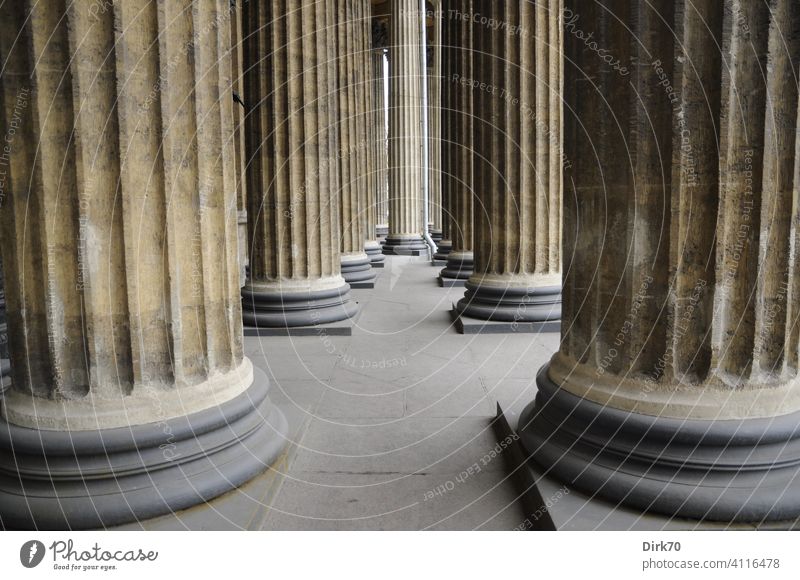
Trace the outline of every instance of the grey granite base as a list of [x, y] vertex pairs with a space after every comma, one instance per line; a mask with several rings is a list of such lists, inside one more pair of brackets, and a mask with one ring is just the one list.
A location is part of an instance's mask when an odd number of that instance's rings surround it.
[[427, 255], [429, 250], [427, 243], [423, 240], [422, 236], [408, 237], [396, 237], [391, 235], [387, 237], [382, 249], [384, 255], [393, 255], [416, 256]]
[[552, 382], [546, 364], [537, 375], [537, 395], [520, 416], [519, 434], [524, 447], [538, 464], [548, 466], [553, 476], [577, 489], [634, 510], [699, 521], [748, 523], [768, 521], [778, 522], [800, 518], [800, 413], [764, 418], [716, 420], [685, 419], [646, 415], [618, 409], [576, 396]]
[[474, 318], [460, 314], [456, 305], [453, 305], [450, 315], [458, 332], [461, 334], [471, 335], [476, 334], [521, 334], [556, 333], [560, 332], [561, 325], [560, 321], [531, 322], [519, 321], [490, 321]]
[[[242, 313], [244, 327], [263, 329], [275, 329], [279, 331], [277, 335], [286, 335], [282, 330], [312, 327], [327, 324], [342, 322], [342, 326], [347, 326], [347, 321], [358, 314], [358, 306], [352, 299], [350, 292], [351, 287], [346, 283], [338, 288], [300, 292], [285, 292], [278, 290], [263, 290], [246, 287], [242, 290]], [[370, 267], [371, 282], [375, 276]]]
[[467, 280], [465, 296], [455, 306], [463, 316], [498, 322], [512, 322], [512, 329], [523, 323], [539, 323], [557, 321], [561, 319], [561, 286], [531, 287], [499, 287], [477, 284]]
[[492, 425], [497, 441], [513, 441], [503, 455], [506, 468], [515, 486], [525, 512], [525, 518], [518, 525], [516, 530], [543, 531], [662, 531], [711, 530], [789, 530], [800, 529], [800, 524], [797, 520], [751, 524], [738, 524], [715, 522], [703, 522], [642, 512], [609, 502], [594, 495], [590, 497], [552, 477], [549, 471], [530, 459], [516, 432], [511, 428], [503, 411], [498, 404], [498, 414]]
[[438, 275], [437, 280], [439, 287], [446, 288], [465, 287], [467, 280], [463, 279], [458, 279], [444, 278]]
[[385, 255], [412, 256], [427, 256], [429, 252], [427, 249], [415, 249], [395, 248], [390, 251], [385, 249], [384, 252]]
[[[373, 271], [373, 276], [371, 280], [353, 283], [350, 284], [351, 289], [374, 289], [379, 278], [383, 271]], [[381, 263], [381, 265], [377, 267], [384, 268], [384, 263]], [[375, 264], [373, 264], [373, 268], [376, 268]]]
[[19, 427], [0, 420], [0, 527], [6, 529], [67, 530], [108, 527], [155, 517], [203, 503], [238, 487], [265, 470], [279, 457], [286, 445], [287, 419], [268, 397], [269, 382], [264, 372], [255, 368], [253, 385], [235, 399], [198, 413], [143, 425], [96, 431], [48, 431]]
[[335, 322], [311, 326], [293, 327], [258, 327], [244, 326], [242, 334], [246, 337], [271, 337], [284, 336], [301, 337], [325, 335], [330, 336], [352, 336], [353, 330], [355, 323], [353, 318]]

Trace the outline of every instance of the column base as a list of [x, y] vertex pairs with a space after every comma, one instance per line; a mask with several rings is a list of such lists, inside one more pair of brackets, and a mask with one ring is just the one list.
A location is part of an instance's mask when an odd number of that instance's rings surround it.
[[437, 283], [439, 287], [444, 288], [462, 288], [466, 285], [466, 280], [460, 279], [443, 278], [440, 274], [437, 278]]
[[451, 252], [447, 255], [447, 265], [440, 273], [441, 279], [460, 280], [467, 280], [473, 275], [474, 269], [474, 256], [473, 252]]
[[[560, 333], [561, 327], [561, 320], [532, 322], [518, 321], [495, 321], [476, 318], [461, 315], [455, 304], [449, 313], [457, 332], [465, 335], [488, 334], [534, 334], [539, 335], [545, 333]], [[460, 282], [462, 286], [464, 281], [439, 279], [440, 285], [444, 287], [456, 287]]]
[[439, 243], [443, 240], [443, 234], [441, 229], [435, 229], [431, 228], [430, 230], [429, 228], [429, 234], [431, 238], [437, 245], [438, 247]]
[[[529, 459], [509, 421], [514, 419], [514, 413], [505, 413], [498, 407], [498, 417], [491, 423], [498, 443], [506, 446], [503, 457], [509, 479], [514, 480], [520, 502], [526, 517], [515, 529], [519, 531], [533, 530], [542, 531], [690, 531], [754, 530], [752, 524], [739, 524], [724, 522], [703, 522], [648, 513], [604, 500], [595, 494], [584, 494], [552, 477], [546, 469]], [[800, 520], [795, 519], [783, 522], [767, 522], [757, 525], [755, 529], [774, 530], [787, 530], [800, 529]]]
[[358, 287], [366, 284], [370, 284], [374, 285], [376, 274], [373, 270], [371, 264], [371, 258], [365, 253], [362, 254], [343, 256], [341, 260], [341, 274], [345, 281], [352, 287]]
[[283, 292], [277, 290], [267, 291], [256, 290], [251, 287], [245, 287], [242, 292], [243, 298], [243, 322], [245, 326], [283, 328], [292, 327], [315, 326], [350, 319], [358, 313], [358, 305], [351, 300], [350, 285], [345, 284], [337, 288], [322, 290]]
[[548, 470], [549, 474], [582, 492], [633, 509], [693, 520], [741, 523], [790, 520], [800, 517], [800, 412], [773, 418], [736, 420], [689, 420], [643, 415], [611, 408], [580, 398], [562, 389], [549, 378], [547, 364], [537, 375], [538, 395], [519, 417], [521, 442], [531, 460]]
[[236, 488], [263, 471], [276, 461], [286, 444], [287, 420], [268, 398], [269, 382], [263, 371], [254, 368], [254, 383], [248, 390], [227, 403], [195, 414], [150, 424], [98, 431], [45, 431], [16, 426], [0, 419], [0, 521], [5, 529], [57, 530], [103, 528], [156, 517], [202, 503]]
[[421, 235], [411, 236], [394, 236], [390, 235], [387, 238], [383, 247], [383, 253], [386, 255], [405, 255], [418, 256], [427, 254], [428, 250], [428, 246], [423, 239]]
[[389, 225], [377, 225], [375, 229], [376, 234], [376, 238], [378, 238], [379, 242], [383, 242], [388, 235], [389, 231]]
[[375, 240], [365, 242], [365, 252], [368, 256], [371, 264], [373, 268], [377, 267], [382, 268], [385, 261], [385, 257], [382, 252], [382, 247], [379, 241]]
[[448, 256], [452, 250], [452, 241], [443, 239], [439, 242], [437, 242], [437, 251], [434, 256], [434, 260], [440, 261], [447, 260]]
[[551, 286], [534, 288], [528, 287], [495, 287], [467, 282], [465, 296], [455, 305], [459, 315], [488, 321], [521, 323], [526, 322], [541, 322], [561, 320], [561, 286]]

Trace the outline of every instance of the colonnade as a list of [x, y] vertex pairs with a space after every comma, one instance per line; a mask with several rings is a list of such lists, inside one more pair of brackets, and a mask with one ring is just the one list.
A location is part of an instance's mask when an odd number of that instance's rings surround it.
[[[423, 15], [418, 0], [388, 0], [388, 18], [375, 18], [370, 0], [208, 1], [185, 7], [161, 0], [127, 0], [97, 12], [88, 0], [69, 4], [25, 2], [25, 10], [0, 5], [2, 125], [9, 148], [1, 153], [0, 230], [2, 279], [0, 363], [4, 392], [0, 404], [0, 516], [5, 527], [98, 527], [151, 517], [197, 504], [236, 487], [272, 465], [285, 447], [286, 420], [269, 399], [269, 381], [243, 354], [243, 326], [304, 327], [351, 320], [359, 311], [350, 286], [372, 283], [382, 262], [420, 254], [448, 260], [439, 277], [466, 285], [458, 315], [486, 321], [561, 322], [561, 347], [538, 376], [539, 393], [520, 419], [521, 442], [531, 459], [570, 486], [637, 509], [698, 519], [751, 522], [800, 516], [797, 291], [797, 176], [798, 88], [793, 76], [800, 51], [800, 10], [789, 0], [765, 4], [710, 2], [650, 4], [620, 2], [443, 0]], [[431, 40], [427, 62], [421, 45], [425, 25]]]

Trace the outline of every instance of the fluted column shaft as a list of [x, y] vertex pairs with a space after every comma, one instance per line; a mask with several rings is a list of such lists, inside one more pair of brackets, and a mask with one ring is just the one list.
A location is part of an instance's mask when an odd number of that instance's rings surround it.
[[[373, 255], [378, 250], [376, 246], [377, 242], [373, 227], [372, 232], [368, 231], [371, 222], [370, 217], [371, 205], [371, 182], [374, 169], [373, 149], [371, 145], [373, 138], [372, 121], [373, 95], [371, 50], [372, 32], [372, 10], [370, 0], [361, 0], [356, 7], [358, 17], [356, 23], [357, 29], [356, 64], [358, 71], [358, 89], [360, 97], [360, 104], [358, 112], [359, 135], [362, 145], [359, 150], [361, 158], [361, 169], [359, 177], [359, 191], [360, 217], [362, 233], [362, 249]], [[370, 262], [374, 262], [371, 255]]]
[[364, 120], [367, 130], [367, 140], [365, 144], [367, 159], [367, 169], [365, 183], [366, 204], [364, 213], [365, 217], [365, 250], [369, 256], [371, 264], [375, 267], [381, 267], [385, 260], [377, 234], [378, 216], [378, 193], [379, 187], [378, 150], [379, 136], [382, 131], [385, 140], [384, 122], [381, 113], [383, 99], [378, 97], [383, 91], [383, 60], [382, 49], [375, 49], [371, 5], [367, 0], [364, 10], [364, 18], [362, 22], [364, 28], [363, 37], [364, 41], [363, 64], [365, 76], [367, 103]]
[[8, 348], [8, 338], [6, 318], [5, 295], [3, 277], [2, 259], [0, 255], [0, 396], [10, 385], [10, 362]]
[[442, 151], [442, 98], [442, 11], [441, 0], [436, 0], [431, 3], [433, 9], [427, 14], [433, 21], [433, 25], [429, 28], [427, 73], [428, 77], [428, 168], [429, 198], [428, 205], [429, 221], [428, 225], [432, 237], [437, 244], [442, 240], [443, 230], [442, 179], [441, 157]]
[[388, 203], [388, 146], [386, 89], [385, 85], [386, 75], [385, 62], [386, 56], [387, 32], [385, 24], [374, 22], [373, 27], [373, 67], [375, 87], [375, 106], [374, 111], [376, 132], [375, 151], [376, 163], [375, 174], [376, 182], [374, 186], [376, 193], [376, 207], [377, 211], [376, 220], [376, 230], [379, 237], [385, 238], [388, 233], [389, 208]]
[[422, 202], [424, 171], [423, 117], [422, 78], [424, 71], [422, 67], [421, 40], [422, 21], [419, 2], [415, 0], [390, 0], [391, 14], [390, 36], [389, 99], [389, 138], [388, 145], [389, 165], [388, 169], [389, 189], [389, 232], [384, 249], [384, 253], [419, 253], [428, 249], [421, 236], [427, 226], [423, 222]]
[[248, 262], [247, 223], [247, 206], [245, 136], [244, 124], [246, 113], [246, 106], [243, 100], [244, 91], [243, 80], [243, 56], [242, 25], [243, 9], [235, 2], [230, 4], [231, 66], [231, 80], [234, 103], [233, 107], [234, 121], [233, 149], [234, 159], [234, 178], [236, 185], [236, 196], [238, 215], [237, 221], [238, 225], [240, 287], [245, 285]]
[[349, 289], [341, 274], [340, 249], [342, 234], [338, 193], [340, 188], [339, 146], [334, 122], [338, 117], [336, 87], [336, 4], [322, 1], [247, 2], [244, 23], [244, 87], [247, 106], [246, 135], [250, 278], [243, 291], [245, 324], [281, 327], [305, 326], [345, 319], [353, 315], [356, 308], [350, 300]]
[[[228, 26], [214, 26], [228, 15], [227, 1], [206, 2], [187, 10], [176, 4], [133, 0], [96, 11], [91, 2], [3, 4], [0, 8], [0, 55], [5, 65], [2, 78], [3, 130], [13, 132], [7, 194], [0, 217], [0, 238], [5, 274], [13, 384], [3, 401], [0, 452], [0, 518], [6, 526], [80, 527], [108, 525], [184, 508], [235, 487], [262, 469], [281, 449], [275, 438], [285, 427], [285, 419], [268, 403], [266, 379], [243, 354], [239, 282], [237, 217]], [[250, 423], [245, 444], [241, 423], [221, 433], [219, 418]], [[43, 455], [49, 466], [42, 476]]]
[[475, 271], [467, 284], [467, 293], [458, 306], [463, 314], [479, 318], [508, 321], [534, 321], [559, 319], [560, 313], [561, 255], [560, 223], [561, 219], [561, 124], [560, 101], [557, 97], [560, 82], [558, 9], [559, 0], [540, 2], [498, 2], [475, 0], [472, 10], [492, 22], [503, 22], [501, 27], [478, 24], [473, 25], [474, 59], [474, 78], [462, 78], [463, 90], [474, 90], [474, 141], [481, 144], [474, 157], [475, 221], [474, 244]]
[[462, 79], [473, 79], [472, 21], [461, 16], [472, 14], [472, 0], [451, 0], [444, 2], [443, 25], [443, 56], [444, 70], [442, 95], [443, 125], [442, 141], [443, 145], [443, 186], [448, 203], [446, 219], [452, 249], [447, 256], [448, 264], [442, 271], [441, 277], [455, 279], [467, 279], [473, 274], [473, 210], [475, 193], [473, 189], [473, 107], [474, 91], [462, 83]]
[[[800, 419], [797, 238], [798, 176], [798, 87], [793, 80], [800, 51], [800, 8], [797, 3], [677, 2], [658, 7], [607, 2], [587, 4], [570, 0], [564, 14], [566, 46], [565, 91], [567, 116], [565, 154], [572, 162], [564, 177], [574, 190], [565, 197], [564, 245], [571, 261], [565, 281], [561, 347], [540, 379], [539, 402], [528, 410], [528, 441], [532, 449], [547, 439], [537, 457], [543, 462], [555, 461], [554, 473], [574, 484], [635, 507], [700, 519], [752, 521], [795, 518], [800, 512], [800, 447], [796, 427]], [[595, 427], [576, 438], [565, 433], [575, 424], [569, 419], [554, 431], [550, 409], [580, 409], [575, 420], [614, 432], [605, 450], [590, 449]], [[576, 31], [589, 34], [614, 57], [612, 62], [599, 59]], [[613, 455], [622, 451], [627, 458], [624, 495]]]
[[387, 226], [388, 214], [386, 207], [387, 195], [386, 168], [386, 134], [384, 82], [384, 48], [373, 45], [370, 52], [371, 84], [371, 91], [372, 104], [370, 112], [370, 144], [372, 164], [372, 170], [369, 181], [370, 199], [368, 210], [369, 222], [366, 235], [371, 237], [380, 246], [378, 239], [382, 226]]
[[[7, 123], [18, 113], [21, 127], [11, 163], [11, 192], [2, 213], [3, 254], [16, 387], [4, 410], [6, 418], [42, 428], [83, 428], [123, 426], [136, 422], [136, 401], [141, 399], [142, 420], [147, 420], [147, 387], [163, 390], [165, 396], [227, 373], [239, 378], [233, 392], [247, 387], [250, 366], [243, 355], [238, 300], [237, 231], [233, 157], [229, 145], [233, 131], [231, 99], [218, 97], [230, 87], [226, 32], [222, 31], [185, 56], [178, 46], [146, 46], [159, 32], [156, 6], [142, 0], [135, 7], [125, 3], [97, 23], [87, 11], [37, 7], [31, 11], [28, 25], [17, 16], [5, 26], [20, 24], [21, 47], [3, 50], [11, 58], [3, 80]], [[169, 40], [177, 43], [227, 5], [217, 1], [195, 14], [181, 14], [169, 29]], [[100, 426], [92, 416], [81, 426], [70, 412], [71, 404], [94, 411], [109, 404]], [[37, 417], [17, 415], [14, 401], [37, 396]], [[115, 39], [113, 17], [132, 27], [131, 33]], [[194, 66], [160, 69], [160, 57], [182, 64], [194, 57]], [[196, 117], [190, 104], [179, 101], [196, 93], [196, 106], [205, 110], [205, 118]], [[33, 93], [30, 100], [15, 112], [14, 101], [24, 90]], [[161, 95], [151, 91], [160, 78], [174, 89]], [[75, 51], [69, 47], [70, 34], [87, 37]], [[199, 396], [189, 407], [206, 405]], [[40, 226], [29, 226], [32, 215]], [[27, 56], [22, 45], [35, 51]]]
[[341, 260], [343, 277], [350, 284], [374, 280], [375, 276], [370, 264], [371, 260], [365, 251], [367, 215], [367, 190], [369, 182], [369, 146], [367, 125], [368, 117], [368, 97], [369, 79], [367, 66], [368, 0], [337, 0], [336, 45], [339, 120], [337, 124], [340, 149], [341, 187], [340, 201], [341, 237]]

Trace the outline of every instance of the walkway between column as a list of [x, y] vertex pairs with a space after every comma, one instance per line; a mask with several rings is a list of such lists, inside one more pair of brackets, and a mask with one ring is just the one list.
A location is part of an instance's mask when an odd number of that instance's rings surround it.
[[464, 289], [440, 289], [433, 281], [437, 272], [424, 257], [390, 256], [374, 290], [353, 290], [362, 309], [351, 337], [332, 336], [245, 338], [246, 354], [273, 379], [273, 398], [289, 420], [291, 447], [283, 463], [260, 479], [208, 506], [143, 524], [147, 529], [219, 528], [284, 529], [513, 529], [523, 524], [524, 518], [490, 424], [498, 401], [506, 412], [519, 412], [535, 395], [534, 374], [558, 347], [558, 334], [483, 336], [461, 336], [450, 326], [448, 310]]

